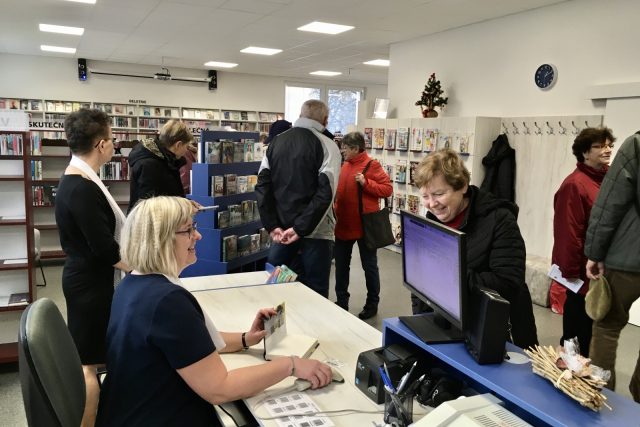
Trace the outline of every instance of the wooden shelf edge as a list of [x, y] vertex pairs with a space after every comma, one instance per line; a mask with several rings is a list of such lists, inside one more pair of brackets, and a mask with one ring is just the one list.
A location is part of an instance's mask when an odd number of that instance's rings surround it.
[[0, 306], [0, 312], [22, 311], [25, 310], [28, 305], [29, 304], [19, 304], [21, 305], [4, 306]]
[[18, 361], [18, 342], [12, 343], [4, 343], [0, 344], [0, 364], [10, 363]]

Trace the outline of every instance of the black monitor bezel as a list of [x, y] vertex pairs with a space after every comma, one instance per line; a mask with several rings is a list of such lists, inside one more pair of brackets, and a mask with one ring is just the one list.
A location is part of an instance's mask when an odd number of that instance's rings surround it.
[[[414, 295], [434, 309], [435, 312], [443, 317], [455, 327], [461, 331], [465, 331], [467, 324], [467, 303], [469, 295], [466, 273], [466, 234], [460, 231], [433, 220], [413, 214], [403, 210], [401, 214], [402, 257], [403, 279], [403, 284]], [[460, 289], [459, 307], [460, 319], [456, 317], [420, 291], [407, 281], [406, 273], [405, 238], [405, 217], [409, 220], [413, 220], [453, 236], [457, 238], [458, 242], [459, 272], [458, 270]]]

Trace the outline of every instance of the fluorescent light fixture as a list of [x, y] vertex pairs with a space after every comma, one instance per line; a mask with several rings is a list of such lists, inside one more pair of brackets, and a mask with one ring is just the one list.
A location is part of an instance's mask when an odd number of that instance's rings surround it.
[[54, 52], [63, 53], [75, 54], [76, 52], [76, 48], [62, 47], [45, 45], [41, 45], [40, 47], [42, 51]]
[[273, 55], [282, 52], [282, 50], [280, 49], [276, 49], [257, 47], [251, 46], [239, 51], [242, 53], [256, 54], [265, 55]]
[[343, 74], [341, 72], [329, 71], [316, 71], [308, 73], [312, 75], [325, 76], [335, 76]]
[[84, 28], [78, 27], [60, 26], [56, 25], [44, 24], [40, 23], [39, 26], [39, 30], [43, 32], [47, 32], [65, 34], [82, 36], [84, 32]]
[[388, 67], [390, 65], [390, 61], [389, 60], [381, 59], [375, 59], [377, 60], [373, 60], [365, 62], [362, 64], [369, 65], [380, 66], [384, 66]]
[[352, 29], [355, 27], [350, 26], [334, 24], [315, 21], [305, 25], [297, 28], [298, 30], [303, 31], [314, 32], [328, 34], [338, 34]]
[[82, 3], [91, 4], [95, 4], [96, 2], [96, 0], [65, 0], [68, 1]]
[[227, 68], [233, 68], [237, 66], [239, 64], [233, 63], [222, 62], [214, 61], [210, 61], [206, 63], [203, 65], [208, 67]]

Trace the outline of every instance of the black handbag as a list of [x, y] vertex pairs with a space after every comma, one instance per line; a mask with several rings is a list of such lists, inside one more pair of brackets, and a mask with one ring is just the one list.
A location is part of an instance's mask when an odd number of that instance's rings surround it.
[[[372, 250], [384, 247], [391, 244], [396, 243], [393, 234], [389, 217], [390, 211], [388, 201], [385, 197], [385, 207], [375, 212], [363, 214], [362, 191], [362, 187], [358, 182], [358, 192], [359, 210], [363, 232], [363, 239], [366, 247]], [[373, 160], [370, 160], [361, 173], [365, 175], [370, 165]]]

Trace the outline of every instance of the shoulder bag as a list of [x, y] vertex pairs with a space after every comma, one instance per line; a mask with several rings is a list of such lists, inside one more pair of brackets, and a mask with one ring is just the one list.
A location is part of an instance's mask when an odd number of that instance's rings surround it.
[[[385, 206], [380, 210], [370, 213], [363, 214], [362, 187], [358, 182], [358, 193], [359, 211], [363, 232], [363, 238], [366, 247], [372, 250], [384, 247], [394, 243], [395, 239], [393, 235], [389, 217], [390, 211], [386, 197], [385, 200]], [[365, 175], [370, 165], [373, 160], [370, 160], [361, 173]]]

